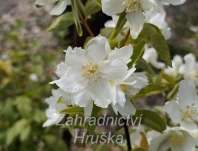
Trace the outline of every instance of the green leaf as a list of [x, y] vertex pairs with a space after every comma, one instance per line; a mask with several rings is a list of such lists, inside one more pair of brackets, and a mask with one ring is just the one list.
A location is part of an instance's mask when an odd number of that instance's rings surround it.
[[80, 21], [80, 16], [77, 3], [76, 0], [71, 0], [72, 8], [73, 17], [77, 32], [79, 36], [82, 36], [83, 34], [83, 32]]
[[114, 30], [111, 35], [110, 38], [110, 40], [113, 40], [119, 33], [122, 29], [124, 25], [126, 22], [126, 16], [125, 18], [126, 14], [125, 13], [121, 13], [119, 17], [118, 21], [115, 28], [114, 29]]
[[157, 29], [159, 28], [151, 24], [147, 23], [146, 24], [145, 22], [144, 27], [138, 38], [138, 39], [142, 39], [142, 38], [147, 41], [146, 42], [151, 44], [157, 51], [161, 60], [163, 60], [166, 64], [171, 66], [171, 62], [170, 51], [167, 43], [165, 39], [160, 30], [161, 29]]
[[144, 47], [145, 43], [146, 43], [144, 39], [140, 39], [140, 41], [139, 39], [135, 45], [134, 44], [134, 49], [133, 54], [131, 58], [132, 61], [131, 61], [129, 66], [132, 67], [133, 65], [138, 63], [138, 62], [142, 57], [144, 53]]
[[98, 0], [88, 0], [85, 5], [86, 15], [86, 16], [90, 16], [100, 11], [101, 9], [100, 4], [96, 1]]
[[31, 127], [32, 126], [28, 125], [25, 127], [24, 128], [21, 132], [20, 135], [20, 140], [23, 141], [27, 140], [28, 137], [31, 131]]
[[84, 115], [84, 111], [83, 108], [74, 106], [70, 107], [68, 107], [61, 112], [63, 113], [71, 115], [74, 115], [79, 114], [80, 115]]
[[148, 63], [143, 59], [139, 59], [139, 61], [136, 67], [141, 69], [149, 73], [148, 76], [148, 78], [152, 79], [155, 74], [155, 72], [150, 64]]
[[26, 116], [30, 115], [32, 110], [32, 106], [30, 105], [32, 105], [31, 101], [28, 97], [22, 96], [18, 97], [17, 97], [16, 101], [15, 99], [16, 106], [18, 110], [18, 111], [21, 115], [22, 116]]
[[162, 115], [161, 117], [159, 113], [149, 110], [142, 109], [138, 109], [140, 110], [137, 110], [135, 116], [139, 117], [142, 116], [142, 124], [143, 124], [153, 129], [154, 130], [161, 132], [165, 130], [166, 128], [166, 122], [164, 117], [163, 119]]
[[28, 127], [29, 123], [29, 121], [25, 119], [22, 119], [18, 121], [7, 131], [6, 142], [6, 144], [9, 145], [16, 139], [16, 136], [17, 138], [20, 134], [21, 135], [23, 136], [20, 136], [22, 140], [23, 139], [26, 138], [28, 132], [27, 131], [23, 133], [24, 130]]
[[68, 12], [56, 18], [51, 24], [48, 29], [50, 31], [58, 29], [62, 27], [64, 27], [64, 29], [65, 29], [74, 24], [74, 22], [72, 12]]
[[175, 84], [171, 90], [167, 95], [166, 97], [168, 101], [169, 100], [170, 100], [174, 98], [177, 94], [179, 88], [179, 84]]
[[162, 86], [160, 84], [158, 85], [149, 85], [145, 87], [141, 90], [140, 91], [138, 94], [136, 94], [134, 98], [144, 97], [158, 94], [164, 92], [166, 89], [166, 87]]

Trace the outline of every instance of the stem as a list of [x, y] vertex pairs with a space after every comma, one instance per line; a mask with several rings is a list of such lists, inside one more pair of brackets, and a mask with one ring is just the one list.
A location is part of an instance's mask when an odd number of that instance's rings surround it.
[[87, 22], [87, 19], [84, 19], [82, 16], [81, 18], [82, 24], [85, 28], [89, 34], [90, 36], [94, 37], [94, 34], [89, 26]]
[[127, 145], [128, 151], [131, 151], [132, 149], [131, 140], [130, 139], [129, 130], [127, 124], [127, 120], [124, 120], [124, 128], [123, 126], [124, 129], [127, 142]]
[[111, 42], [115, 37], [116, 39], [116, 37], [122, 29], [124, 25], [126, 22], [126, 17], [125, 19], [126, 14], [125, 13], [121, 13], [120, 15], [117, 23], [116, 26], [111, 34], [109, 39], [110, 39]]
[[128, 41], [130, 35], [130, 31], [129, 29], [126, 35], [122, 41], [121, 44], [121, 46], [125, 46]]
[[88, 24], [87, 21], [85, 8], [81, 0], [77, 0], [76, 2], [78, 10], [82, 25], [83, 25], [89, 34], [90, 36], [94, 37], [94, 34]]

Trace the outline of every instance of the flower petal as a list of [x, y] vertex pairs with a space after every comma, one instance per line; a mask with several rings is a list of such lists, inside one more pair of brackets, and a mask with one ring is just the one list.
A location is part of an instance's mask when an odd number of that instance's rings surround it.
[[[172, 144], [171, 150], [172, 149], [174, 151], [186, 151], [190, 150], [188, 151], [193, 151], [195, 147], [195, 141], [191, 135], [187, 132], [185, 131], [181, 131], [182, 135], [183, 135], [183, 139], [185, 140], [182, 141], [184, 142], [178, 145], [179, 144]], [[182, 139], [182, 138], [179, 137], [181, 136], [178, 136], [177, 140], [178, 139]]]
[[55, 109], [51, 108], [50, 108], [46, 110], [46, 114], [48, 118], [48, 119], [43, 125], [43, 127], [47, 127], [52, 125], [57, 124], [63, 119], [64, 115], [62, 114], [57, 113], [57, 111]]
[[101, 0], [102, 6], [102, 11], [106, 14], [110, 16], [115, 15], [122, 12], [125, 9], [123, 4], [123, 0]]
[[160, 69], [164, 68], [165, 66], [165, 64], [161, 62], [158, 61], [158, 56], [157, 51], [153, 48], [145, 48], [145, 51], [143, 57], [147, 63], [149, 63], [155, 67], [155, 68]]
[[181, 108], [186, 109], [186, 107], [193, 105], [198, 105], [198, 98], [195, 85], [193, 82], [194, 81], [188, 80], [184, 80], [180, 82], [179, 90], [178, 95], [179, 99], [178, 97], [179, 100], [178, 100], [181, 107]]
[[90, 104], [91, 100], [90, 96], [86, 93], [87, 92], [83, 90], [83, 91], [78, 92], [73, 94], [72, 99], [73, 100], [75, 105], [77, 105], [81, 107], [86, 107]]
[[52, 81], [50, 84], [55, 84], [60, 88], [66, 92], [73, 93], [77, 92], [83, 89], [85, 86], [84, 84], [73, 80], [67, 77], [62, 77], [64, 78], [60, 78], [59, 80]]
[[144, 16], [142, 12], [143, 11], [138, 11], [136, 12], [128, 13], [126, 16], [128, 23], [129, 21], [130, 27], [130, 32], [132, 37], [136, 39], [141, 31], [142, 31], [144, 23]]
[[178, 105], [175, 101], [173, 101], [166, 103], [166, 105], [164, 107], [165, 110], [169, 115], [173, 122], [177, 122], [175, 123], [177, 124], [181, 123], [182, 117], [179, 106]]
[[98, 62], [103, 60], [107, 58], [107, 56], [111, 49], [110, 50], [110, 46], [107, 39], [106, 38], [101, 36], [98, 36], [94, 38], [89, 41], [87, 45], [88, 55], [92, 60]]
[[84, 51], [82, 48], [78, 48], [76, 47], [72, 49], [70, 46], [65, 52], [66, 52], [65, 59], [65, 64], [72, 67], [73, 68], [81, 68], [82, 66], [83, 65], [87, 63], [88, 61], [88, 57], [86, 55], [85, 49]]
[[59, 77], [63, 76], [66, 72], [67, 71], [67, 67], [65, 63], [63, 62], [61, 62], [61, 63], [57, 65], [57, 68], [55, 72], [58, 77]]
[[135, 114], [136, 110], [132, 103], [130, 101], [126, 101], [124, 106], [122, 106], [118, 104], [117, 104], [116, 108], [117, 106], [117, 111], [123, 116], [127, 118], [131, 117], [130, 116]]
[[125, 105], [126, 101], [126, 97], [124, 92], [119, 88], [117, 88], [116, 95], [116, 102], [119, 106], [123, 107]]
[[133, 52], [133, 49], [131, 45], [127, 46], [125, 46], [121, 48], [117, 48], [110, 53], [109, 59], [115, 59], [122, 60], [126, 63], [128, 63], [129, 62]]
[[50, 11], [50, 15], [56, 15], [57, 16], [62, 14], [65, 10], [68, 4], [68, 1], [66, 0], [59, 0], [52, 10]]
[[118, 60], [111, 60], [108, 62], [103, 64], [100, 69], [103, 76], [103, 78], [110, 80], [120, 80], [124, 79], [125, 75], [126, 76], [128, 72], [127, 73], [128, 68], [126, 64], [127, 63], [122, 62], [124, 61]]
[[94, 103], [98, 106], [103, 108], [107, 108], [107, 107], [111, 102], [112, 100], [113, 102], [113, 96], [111, 87], [108, 83], [108, 81], [100, 79], [97, 80], [89, 84], [89, 86], [88, 90], [90, 94], [90, 95], [94, 101]]

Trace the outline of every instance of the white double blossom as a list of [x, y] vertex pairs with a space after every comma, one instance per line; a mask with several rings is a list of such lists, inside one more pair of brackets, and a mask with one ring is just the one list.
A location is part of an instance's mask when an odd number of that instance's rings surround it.
[[56, 15], [54, 16], [60, 15], [64, 12], [68, 5], [70, 5], [70, 0], [36, 0], [35, 5], [39, 6], [44, 7], [49, 11], [50, 15]]
[[66, 109], [68, 105], [71, 105], [71, 98], [69, 94], [60, 89], [55, 89], [57, 90], [52, 90], [52, 96], [48, 98], [45, 100], [46, 102], [49, 106], [47, 110], [46, 111], [47, 121], [42, 125], [45, 127], [46, 127], [57, 124], [64, 118], [64, 113], [60, 113], [65, 109]]
[[97, 36], [89, 41], [85, 50], [81, 48], [68, 48], [66, 52], [65, 62], [60, 64], [57, 72], [60, 78], [52, 82], [65, 91], [72, 94], [72, 99], [76, 105], [78, 105], [82, 107], [86, 107], [90, 105], [94, 100], [95, 105], [100, 107], [105, 108], [114, 101], [115, 97], [115, 92], [114, 85], [115, 81], [120, 81], [128, 74], [128, 70], [127, 63], [132, 54], [132, 46], [126, 46], [120, 49], [116, 48], [116, 50], [111, 50], [107, 39], [101, 36]]
[[150, 144], [150, 146], [149, 151], [166, 151], [171, 149], [171, 151], [193, 151], [195, 150], [196, 142], [195, 138], [193, 138], [189, 132], [183, 129], [179, 128], [169, 128], [171, 129], [167, 129], [163, 134], [160, 134], [151, 139]]
[[176, 124], [180, 124], [180, 126], [186, 129], [190, 130], [194, 130], [198, 129], [198, 96], [196, 90], [195, 83], [194, 85], [193, 81], [188, 80], [184, 80], [180, 82], [178, 96], [176, 101], [171, 101], [167, 103], [166, 104], [164, 108], [174, 123], [175, 122]]

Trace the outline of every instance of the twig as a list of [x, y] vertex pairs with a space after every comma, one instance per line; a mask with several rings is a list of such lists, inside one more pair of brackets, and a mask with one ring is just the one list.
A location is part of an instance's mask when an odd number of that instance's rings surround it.
[[82, 24], [85, 28], [89, 34], [90, 36], [94, 37], [94, 34], [89, 26], [87, 22], [87, 19], [84, 19], [82, 16], [81, 18]]
[[130, 137], [129, 130], [127, 124], [127, 120], [124, 120], [124, 128], [123, 126], [124, 129], [127, 142], [127, 145], [128, 151], [131, 151], [132, 149], [132, 147]]

